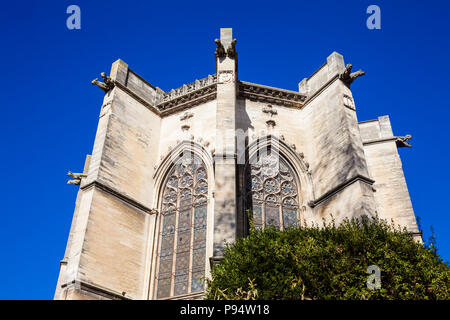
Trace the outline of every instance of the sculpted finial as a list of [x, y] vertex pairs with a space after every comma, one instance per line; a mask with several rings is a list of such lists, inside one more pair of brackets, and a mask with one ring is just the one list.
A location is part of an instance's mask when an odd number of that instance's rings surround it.
[[87, 175], [82, 173], [72, 173], [70, 170], [67, 175], [73, 178], [73, 180], [69, 180], [68, 179], [67, 184], [78, 185], [80, 185], [81, 181], [82, 178], [87, 177]]
[[410, 143], [406, 142], [407, 141], [411, 140], [412, 136], [408, 134], [409, 135], [402, 136], [398, 136], [396, 140], [396, 144], [398, 148], [403, 147], [407, 147], [411, 148], [412, 147]]
[[114, 87], [114, 83], [112, 79], [111, 78], [107, 76], [105, 72], [103, 72], [102, 71], [101, 76], [104, 82], [98, 81], [98, 78], [94, 79], [91, 83], [91, 84], [96, 85], [106, 93]]
[[361, 69], [356, 72], [352, 73], [351, 72], [352, 68], [352, 64], [347, 64], [345, 71], [339, 75], [339, 77], [342, 81], [348, 85], [349, 85], [357, 78], [361, 76], [365, 75], [365, 71], [364, 73]]

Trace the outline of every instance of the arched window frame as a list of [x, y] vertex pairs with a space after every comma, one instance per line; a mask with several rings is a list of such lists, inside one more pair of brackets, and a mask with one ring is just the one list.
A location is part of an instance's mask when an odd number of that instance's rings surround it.
[[[154, 194], [155, 203], [158, 203], [158, 208], [162, 208], [162, 202], [164, 187], [176, 162], [186, 154], [191, 154], [201, 160], [206, 171], [208, 191], [205, 195], [206, 205], [206, 248], [203, 273], [206, 277], [210, 275], [210, 266], [208, 257], [212, 256], [213, 244], [213, 213], [214, 211], [212, 197], [213, 192], [212, 187], [214, 184], [213, 170], [211, 153], [206, 150], [203, 146], [193, 141], [186, 140], [181, 142], [166, 155], [156, 169], [154, 174], [155, 188], [158, 192]], [[154, 224], [154, 232], [150, 244], [153, 253], [149, 265], [150, 284], [149, 289], [149, 298], [154, 299], [158, 299], [158, 279], [160, 236], [161, 227], [164, 219], [161, 211], [156, 218]], [[178, 297], [194, 298], [201, 295], [204, 291], [192, 292], [188, 292], [185, 294], [177, 295], [172, 283], [171, 288], [170, 296], [162, 299]], [[197, 207], [198, 203], [194, 203], [193, 208]], [[191, 231], [195, 227], [192, 224]], [[192, 252], [190, 258], [192, 261]], [[195, 218], [193, 213], [192, 219]], [[189, 284], [191, 287], [192, 280]]]
[[[274, 152], [282, 159], [286, 162], [292, 172], [296, 183], [298, 202], [298, 226], [301, 226], [305, 220], [309, 220], [313, 219], [313, 209], [307, 205], [308, 201], [314, 200], [314, 194], [311, 173], [309, 169], [309, 165], [304, 161], [302, 152], [297, 152], [290, 147], [283, 141], [272, 135], [266, 135], [258, 138], [251, 143], [249, 145], [244, 153], [240, 154], [241, 157], [246, 156], [248, 160], [246, 162], [244, 176], [246, 189], [250, 179], [249, 172], [249, 168], [250, 164], [255, 162], [255, 158], [262, 154], [270, 152]], [[251, 207], [248, 196], [246, 195], [245, 200], [245, 206], [247, 209]], [[239, 159], [237, 160], [241, 161], [244, 159]], [[280, 219], [280, 226], [282, 222]]]

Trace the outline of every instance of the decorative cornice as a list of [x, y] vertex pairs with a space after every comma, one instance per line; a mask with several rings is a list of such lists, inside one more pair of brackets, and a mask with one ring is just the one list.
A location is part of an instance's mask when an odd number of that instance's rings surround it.
[[163, 116], [184, 109], [215, 99], [216, 93], [217, 75], [215, 74], [193, 82], [176, 89], [174, 89], [162, 95], [160, 100], [156, 106]]
[[311, 201], [307, 204], [312, 208], [313, 208], [319, 205], [328, 199], [332, 197], [343, 190], [350, 185], [357, 181], [361, 181], [370, 185], [372, 185], [375, 181], [371, 179], [361, 175], [358, 175], [340, 184], [327, 192], [315, 200]]
[[[152, 104], [130, 89], [117, 81], [114, 81], [115, 86], [124, 91], [153, 112], [162, 117], [175, 113], [212, 100], [216, 99], [217, 95], [217, 91], [218, 75], [214, 74], [181, 87], [159, 95], [159, 99], [156, 104]], [[271, 104], [270, 103], [292, 107], [300, 108], [304, 106], [307, 96], [293, 91], [246, 82], [239, 81], [239, 95], [254, 101], [258, 101]]]
[[243, 97], [251, 100], [265, 103], [281, 105], [298, 108], [302, 107], [307, 97], [297, 92], [262, 85], [239, 81], [239, 95]]
[[184, 95], [176, 98], [169, 101], [160, 103], [156, 106], [161, 112], [161, 116], [166, 116], [195, 106], [200, 104], [205, 103], [216, 98], [217, 92], [216, 84], [214, 84], [209, 86]]
[[148, 214], [153, 214], [157, 213], [154, 209], [148, 208], [148, 207], [133, 199], [108, 186], [98, 181], [93, 181], [89, 183], [80, 187], [80, 189], [84, 191], [94, 187], [109, 194], [138, 209]]

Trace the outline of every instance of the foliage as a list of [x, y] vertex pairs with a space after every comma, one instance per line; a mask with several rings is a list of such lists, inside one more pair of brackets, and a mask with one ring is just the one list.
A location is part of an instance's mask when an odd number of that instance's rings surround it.
[[[233, 245], [227, 245], [224, 259], [212, 271], [212, 279], [206, 280], [207, 286], [206, 299], [400, 299], [449, 299], [450, 270], [448, 264], [441, 259], [437, 253], [434, 235], [429, 243], [422, 244], [415, 241], [409, 233], [383, 220], [375, 219], [347, 220], [337, 226], [333, 221], [320, 227], [316, 225], [299, 229], [293, 228], [283, 231], [268, 227], [263, 230], [255, 230], [253, 226], [249, 236], [237, 240]], [[368, 274], [366, 269], [371, 265], [377, 265], [381, 271], [381, 289], [369, 289], [367, 285]]]

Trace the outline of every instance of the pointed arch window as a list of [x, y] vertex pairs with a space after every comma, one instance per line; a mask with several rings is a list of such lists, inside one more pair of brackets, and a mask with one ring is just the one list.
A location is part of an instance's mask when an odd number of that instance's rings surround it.
[[168, 174], [162, 193], [157, 275], [156, 284], [156, 294], [158, 299], [200, 292], [204, 290], [201, 279], [205, 274], [206, 256], [207, 198], [208, 187], [207, 178], [207, 172], [203, 161], [194, 154], [185, 152], [181, 158], [177, 161]]
[[261, 154], [257, 154], [248, 167], [247, 202], [248, 208], [252, 210], [254, 223], [256, 228], [264, 228], [264, 226], [273, 226], [279, 229], [285, 229], [289, 227], [299, 227], [299, 207], [298, 188], [296, 180], [296, 176], [293, 170], [286, 160], [281, 157], [276, 151], [270, 149], [265, 153]]

